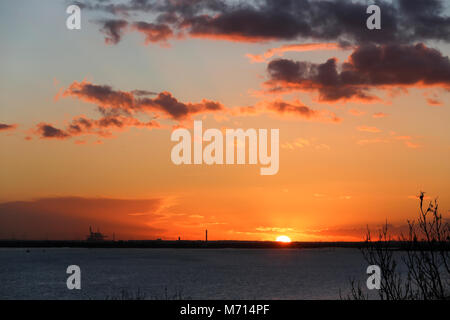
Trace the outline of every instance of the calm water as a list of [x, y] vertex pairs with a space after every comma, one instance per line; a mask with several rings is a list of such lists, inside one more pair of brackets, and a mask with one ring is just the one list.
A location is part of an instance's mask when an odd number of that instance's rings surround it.
[[[349, 278], [355, 278], [365, 282], [366, 277], [365, 272], [367, 265], [357, 249], [288, 249], [284, 250], [268, 249], [84, 249], [71, 248], [51, 249], [11, 249], [0, 248], [0, 299], [104, 299], [108, 297], [119, 297], [123, 289], [131, 293], [139, 289], [146, 297], [163, 299], [167, 295], [173, 295], [180, 292], [184, 299], [339, 299], [339, 288], [346, 292], [349, 288]], [[66, 286], [66, 267], [73, 264], [81, 267], [81, 290], [68, 290]]]

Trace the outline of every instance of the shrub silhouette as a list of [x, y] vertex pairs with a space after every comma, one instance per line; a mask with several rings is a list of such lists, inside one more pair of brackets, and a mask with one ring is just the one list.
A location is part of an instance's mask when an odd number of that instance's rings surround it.
[[[380, 300], [438, 300], [450, 299], [450, 224], [444, 220], [438, 210], [438, 200], [430, 201], [426, 207], [424, 201], [424, 191], [419, 194], [420, 203], [419, 208], [419, 218], [415, 221], [408, 221], [408, 233], [395, 240], [390, 236], [387, 221], [378, 234], [378, 239], [374, 241], [368, 228], [364, 245], [361, 249], [365, 261], [370, 265], [378, 265], [381, 270], [381, 284], [378, 293]], [[359, 283], [351, 280], [351, 292], [347, 295], [346, 299], [369, 299]], [[399, 271], [399, 262], [403, 263], [407, 273]]]

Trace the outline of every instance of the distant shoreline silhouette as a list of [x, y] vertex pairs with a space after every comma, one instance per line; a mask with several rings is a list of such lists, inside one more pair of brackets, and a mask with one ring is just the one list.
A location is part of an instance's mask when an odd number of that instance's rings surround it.
[[[282, 243], [274, 241], [258, 241], [208, 240], [208, 242], [201, 240], [136, 240], [100, 241], [96, 242], [84, 240], [0, 240], [0, 248], [173, 248], [188, 249], [192, 248], [207, 249], [233, 248], [252, 249], [297, 249], [320, 248], [362, 248], [366, 246], [367, 242], [300, 242]], [[402, 241], [390, 242], [390, 249], [395, 250], [401, 250], [408, 244]]]

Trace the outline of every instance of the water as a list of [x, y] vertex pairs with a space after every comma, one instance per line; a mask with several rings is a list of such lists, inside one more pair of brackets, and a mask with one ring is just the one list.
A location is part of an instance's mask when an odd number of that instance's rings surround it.
[[[180, 295], [185, 299], [339, 299], [339, 291], [348, 292], [351, 278], [365, 282], [367, 265], [357, 249], [234, 249], [89, 249], [67, 248], [34, 248], [30, 249], [16, 248], [10, 249], [0, 248], [0, 299], [93, 299], [118, 298], [123, 290], [129, 293], [134, 293], [138, 290], [150, 299], [163, 299], [167, 296]], [[66, 267], [74, 264], [81, 267], [81, 290], [68, 290], [66, 286]]]

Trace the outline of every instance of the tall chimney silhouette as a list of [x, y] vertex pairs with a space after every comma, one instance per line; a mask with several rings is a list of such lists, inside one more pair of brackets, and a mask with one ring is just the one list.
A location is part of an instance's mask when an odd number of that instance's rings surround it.
[[208, 231], [206, 228], [205, 235], [205, 242], [208, 242]]

